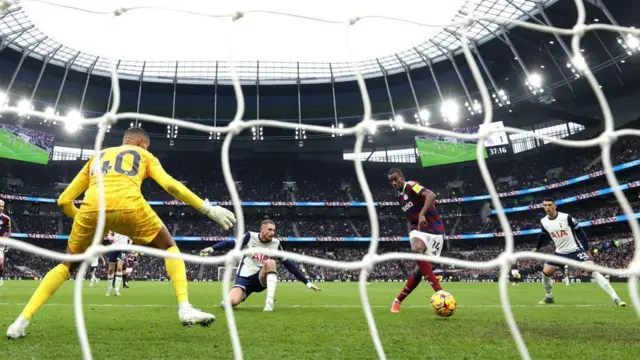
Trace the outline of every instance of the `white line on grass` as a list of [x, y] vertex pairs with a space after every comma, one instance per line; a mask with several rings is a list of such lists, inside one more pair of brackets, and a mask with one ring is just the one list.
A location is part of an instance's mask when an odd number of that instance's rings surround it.
[[[587, 308], [610, 307], [614, 307], [613, 305], [601, 304], [556, 304], [550, 305], [520, 304], [510, 306], [513, 308]], [[85, 307], [145, 307], [150, 307], [154, 308], [161, 307], [175, 307], [178, 305], [156, 304], [84, 304]], [[288, 305], [278, 306], [278, 308], [337, 308], [361, 308], [361, 305], [346, 305], [329, 304], [325, 305]], [[459, 305], [458, 308], [501, 308], [501, 304], [479, 304], [477, 305]], [[49, 303], [44, 306], [73, 306], [73, 303]], [[404, 305], [403, 308], [431, 308], [427, 305]], [[0, 303], [0, 306], [23, 306], [27, 303]], [[243, 308], [262, 308], [264, 305], [239, 305]], [[390, 306], [384, 305], [372, 305], [371, 308], [387, 308]]]

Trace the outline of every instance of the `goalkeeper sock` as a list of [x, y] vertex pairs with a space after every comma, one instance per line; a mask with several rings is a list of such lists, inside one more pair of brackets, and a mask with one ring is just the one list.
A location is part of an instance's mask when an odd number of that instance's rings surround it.
[[434, 291], [441, 291], [442, 289], [440, 285], [438, 280], [433, 272], [432, 266], [429, 262], [425, 261], [418, 261], [417, 263], [419, 268], [422, 275], [425, 276], [431, 285]]
[[48, 300], [69, 277], [70, 275], [69, 269], [64, 264], [60, 264], [47, 273], [27, 304], [24, 309], [21, 315], [28, 320], [31, 320], [33, 316]]
[[278, 278], [276, 273], [268, 273], [266, 277], [266, 285], [267, 289], [266, 302], [269, 303], [273, 303], [274, 298], [277, 284], [277, 280]]
[[553, 282], [552, 278], [543, 273], [542, 276], [542, 280], [544, 287], [545, 292], [547, 297], [553, 297], [552, 292], [552, 286]]
[[122, 272], [117, 272], [115, 278], [115, 291], [118, 292], [119, 292], [120, 289], [122, 284]]
[[397, 302], [402, 302], [409, 295], [410, 295], [413, 290], [419, 285], [422, 280], [422, 276], [419, 272], [415, 272], [410, 275], [403, 289], [396, 298]]
[[607, 293], [614, 301], [619, 298], [616, 292], [612, 287], [609, 282], [603, 275], [598, 272], [592, 272], [591, 276], [597, 282], [601, 289]]
[[110, 274], [112, 275], [108, 275], [107, 281], [108, 285], [108, 291], [112, 290], [113, 288], [114, 278], [114, 274]]
[[[181, 259], [173, 259], [165, 258], [165, 264], [168, 275], [171, 281], [174, 288], [177, 299], [179, 304], [184, 303], [188, 303], [188, 295], [187, 284], [186, 269], [184, 261]], [[180, 249], [176, 246], [172, 246], [165, 251], [175, 253], [180, 253]]]

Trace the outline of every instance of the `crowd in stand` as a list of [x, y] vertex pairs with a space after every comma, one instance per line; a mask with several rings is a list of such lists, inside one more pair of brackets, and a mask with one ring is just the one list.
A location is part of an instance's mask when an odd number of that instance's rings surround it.
[[[633, 255], [634, 246], [629, 233], [614, 233], [604, 237], [594, 237], [590, 239], [590, 247], [596, 264], [612, 268], [626, 268]], [[6, 274], [8, 278], [25, 276], [30, 273], [39, 278], [57, 263], [53, 260], [41, 257], [22, 251], [12, 250], [8, 255]], [[338, 245], [334, 248], [311, 247], [299, 248], [285, 244], [285, 250], [300, 254], [344, 262], [359, 262], [366, 254], [367, 248], [346, 248]], [[485, 262], [496, 258], [503, 252], [503, 245], [479, 245], [472, 249], [467, 246], [453, 246], [442, 253], [443, 257], [457, 258], [477, 262]], [[139, 280], [165, 280], [166, 276], [163, 259], [139, 253], [134, 266], [133, 278]], [[371, 281], [394, 279], [403, 280], [415, 267], [415, 263], [411, 261], [390, 260], [376, 265], [368, 277]], [[360, 270], [348, 270], [300, 264], [307, 276], [318, 281], [355, 280], [359, 278]], [[498, 268], [482, 269], [467, 269], [457, 266], [440, 265], [436, 263], [436, 269], [446, 277], [453, 276], [466, 281], [488, 276], [494, 279], [498, 273]], [[218, 266], [202, 265], [187, 262], [187, 275], [190, 280], [217, 280], [223, 275]], [[542, 262], [535, 260], [520, 260], [517, 265], [524, 277], [537, 277], [542, 267]], [[185, 244], [182, 251], [196, 256], [200, 249], [211, 244]], [[378, 252], [409, 252], [408, 243], [400, 243], [391, 248], [383, 248]], [[528, 251], [534, 248], [534, 242], [529, 241], [516, 244], [516, 251]], [[279, 268], [279, 277], [284, 280], [296, 280], [285, 268]], [[102, 265], [98, 267], [98, 276], [106, 278], [106, 266]], [[579, 269], [570, 269], [570, 275], [575, 277], [585, 274]], [[548, 244], [541, 249], [541, 253], [553, 253], [552, 245]], [[65, 247], [61, 244], [52, 248], [57, 251], [63, 252]], [[23, 266], [34, 273], [26, 271]]]
[[[266, 165], [256, 160], [232, 160], [232, 167], [241, 199], [245, 201], [329, 201], [342, 202], [363, 200], [352, 165], [299, 160], [294, 162], [275, 159]], [[598, 149], [576, 151], [570, 148], [561, 158], [549, 152], [516, 161], [489, 164], [499, 191], [510, 191], [555, 183], [601, 169]], [[270, 215], [277, 225], [277, 235], [283, 237], [366, 237], [371, 235], [371, 227], [366, 212], [317, 212], [305, 210], [298, 213], [290, 211]], [[419, 180], [438, 193], [438, 199], [485, 194], [485, 188], [476, 166], [458, 166], [424, 170], [410, 169], [406, 171], [407, 178]], [[8, 204], [7, 211], [14, 220], [14, 231], [35, 234], [69, 234], [71, 223], [54, 205], [15, 201]], [[448, 235], [497, 232], [502, 231], [495, 215], [479, 216], [483, 202], [438, 205]], [[192, 166], [193, 158], [182, 161], [163, 161], [167, 170], [201, 196], [220, 201], [229, 201], [229, 196], [219, 169]], [[27, 171], [15, 166], [10, 172], [0, 165], [0, 176], [22, 179], [26, 185], [18, 187], [13, 183], [6, 185], [2, 193], [12, 195], [27, 195], [55, 198], [60, 192], [51, 184], [68, 181], [78, 169], [65, 165], [55, 165], [42, 176], [34, 177]], [[158, 212], [172, 234], [179, 236], [230, 236], [199, 214], [184, 208], [165, 206]], [[588, 182], [543, 192], [526, 198], [521, 197], [503, 198], [505, 207], [538, 203], [545, 197], [565, 198], [609, 187], [603, 176]], [[610, 195], [596, 200], [583, 200], [567, 210], [579, 221], [605, 218], [622, 214], [618, 202]], [[410, 227], [396, 205], [377, 209], [381, 237], [407, 236]], [[16, 265], [24, 265], [40, 275], [53, 265], [54, 261], [13, 250], [9, 256], [8, 276], [19, 276], [25, 272]], [[375, 201], [395, 201], [397, 196], [387, 182], [387, 167], [373, 165], [365, 170]], [[391, 261], [376, 265], [369, 278], [376, 280], [405, 278], [415, 265], [411, 262]], [[343, 261], [357, 261], [365, 255], [365, 250], [338, 247], [329, 251], [320, 247], [293, 250], [309, 255]], [[447, 251], [442, 255], [476, 261], [485, 261], [498, 257], [503, 247], [483, 246], [467, 249], [463, 247]], [[613, 267], [625, 267], [633, 251], [633, 245], [626, 243], [595, 255], [598, 263]], [[163, 260], [142, 255], [136, 265], [135, 277], [139, 279], [165, 279]], [[357, 279], [360, 272], [303, 265], [310, 276], [327, 281]], [[639, 140], [623, 138], [615, 144], [612, 157], [617, 165], [638, 158]], [[538, 210], [507, 214], [513, 231], [537, 228], [543, 212]], [[189, 279], [218, 279], [218, 267], [187, 264]], [[150, 180], [142, 188], [147, 199], [169, 201], [174, 199]], [[446, 272], [469, 278], [496, 273], [496, 269], [475, 270], [446, 268]], [[246, 229], [257, 230], [265, 215], [254, 211], [245, 215]], [[519, 263], [525, 273], [534, 273], [540, 268], [540, 261], [525, 260]], [[635, 169], [618, 174], [621, 183], [640, 180]], [[634, 211], [640, 211], [637, 190], [626, 191]], [[555, 166], [564, 168], [555, 178], [544, 173]], [[447, 188], [447, 182], [461, 180], [463, 187]], [[398, 251], [409, 251], [405, 243], [398, 246]], [[533, 244], [520, 244], [519, 249], [530, 249]], [[281, 270], [282, 277], [292, 279], [286, 270]], [[596, 244], [607, 239], [592, 239]], [[198, 248], [187, 251], [197, 255]], [[274, 207], [267, 212], [281, 211]], [[497, 180], [512, 177], [507, 182]], [[99, 274], [105, 275], [102, 266]]]
[[[334, 216], [326, 214], [311, 214], [301, 216], [283, 215], [270, 217], [277, 223], [277, 235], [284, 237], [367, 237], [371, 235], [370, 221], [365, 213], [351, 216]], [[35, 204], [30, 204], [17, 211], [7, 212], [14, 220], [14, 232], [34, 234], [70, 234], [72, 220], [64, 216], [53, 206], [42, 207]], [[231, 236], [233, 232], [225, 232], [213, 223], [194, 212], [181, 213], [177, 212], [160, 215], [171, 234], [178, 236]], [[502, 232], [502, 229], [495, 214], [485, 218], [475, 214], [453, 214], [441, 211], [447, 235], [474, 234]], [[604, 219], [623, 214], [622, 210], [614, 198], [610, 198], [606, 201], [598, 200], [588, 208], [577, 207], [569, 210], [560, 209], [568, 212], [579, 221]], [[385, 237], [407, 236], [410, 230], [409, 224], [395, 208], [386, 212], [380, 211], [378, 217], [380, 236]], [[512, 231], [526, 230], [539, 228], [539, 219], [545, 214], [540, 210], [507, 214]], [[253, 230], [258, 229], [265, 215], [245, 215], [245, 228]], [[640, 211], [640, 201], [630, 201], [634, 212]]]
[[[362, 201], [363, 197], [356, 179], [354, 167], [350, 163], [322, 162], [318, 160], [303, 160], [277, 159], [261, 160], [231, 160], [231, 166], [241, 199], [245, 201], [313, 201]], [[560, 157], [553, 151], [527, 155], [516, 160], [489, 162], [489, 168], [499, 192], [506, 192], [551, 184], [601, 170], [598, 148], [583, 150], [565, 149]], [[413, 179], [421, 182], [438, 194], [439, 198], [458, 197], [487, 194], [486, 187], [475, 164], [470, 163], [457, 166], [441, 167], [430, 169], [404, 169], [408, 179]], [[163, 164], [173, 176], [184, 182], [198, 194], [211, 200], [222, 201], [230, 200], [219, 165], [214, 163], [206, 167], [192, 164], [200, 159], [177, 159], [172, 161], [169, 154]], [[47, 168], [45, 176], [33, 178], [34, 170], [25, 165], [25, 169], [13, 168], [10, 176], [20, 178], [25, 182], [25, 186], [6, 188], [13, 195], [57, 197], [61, 190], [51, 185], [60, 182], [69, 182], [82, 164], [55, 164]], [[376, 201], [396, 201], [396, 195], [387, 182], [387, 172], [389, 165], [367, 164], [365, 171], [368, 182]], [[638, 158], [634, 149], [640, 148], [640, 140], [633, 138], [620, 138], [613, 147], [612, 157], [614, 164], [624, 163]], [[143, 192], [149, 200], [173, 200], [159, 187], [148, 180], [143, 187]], [[544, 173], [553, 168], [563, 168], [551, 177]], [[461, 180], [460, 187], [448, 188], [449, 183]], [[6, 175], [7, 170], [0, 168], [0, 176]], [[288, 181], [296, 184], [288, 187], [282, 183]]]

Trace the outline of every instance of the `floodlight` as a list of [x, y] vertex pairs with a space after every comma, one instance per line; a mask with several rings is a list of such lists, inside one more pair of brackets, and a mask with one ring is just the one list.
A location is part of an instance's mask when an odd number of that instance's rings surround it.
[[77, 131], [80, 127], [80, 122], [82, 118], [82, 117], [81, 113], [77, 110], [70, 110], [67, 114], [67, 116], [65, 122], [65, 128], [69, 133], [73, 133]]
[[442, 104], [441, 108], [441, 112], [444, 119], [445, 117], [445, 121], [449, 121], [453, 123], [457, 123], [459, 116], [459, 107], [457, 103], [453, 100], [445, 100]]

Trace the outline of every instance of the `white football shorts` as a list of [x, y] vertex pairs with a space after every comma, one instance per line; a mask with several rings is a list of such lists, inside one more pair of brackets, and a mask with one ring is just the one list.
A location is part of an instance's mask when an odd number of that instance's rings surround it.
[[440, 234], [432, 234], [416, 230], [412, 230], [409, 235], [410, 239], [413, 238], [418, 238], [422, 240], [426, 245], [426, 249], [425, 254], [434, 256], [439, 257], [442, 251], [444, 240], [444, 235]]

